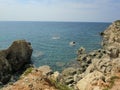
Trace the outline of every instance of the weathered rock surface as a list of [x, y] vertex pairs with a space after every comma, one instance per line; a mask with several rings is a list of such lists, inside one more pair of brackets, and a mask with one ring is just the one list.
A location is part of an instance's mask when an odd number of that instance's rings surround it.
[[96, 82], [99, 80], [104, 78], [104, 77], [103, 73], [102, 73], [98, 71], [95, 71], [87, 75], [76, 84], [76, 87], [80, 90], [90, 90], [90, 86], [89, 88], [90, 85], [93, 81], [97, 84]]
[[[84, 78], [80, 80], [76, 85], [79, 90], [94, 90], [94, 89], [96, 90], [95, 88], [97, 88], [97, 90], [102, 90], [105, 87], [109, 88], [110, 87], [108, 83], [111, 83], [109, 82], [108, 81], [108, 77], [113, 77], [117, 74], [115, 73], [120, 73], [120, 21], [118, 21], [120, 20], [116, 21], [111, 25], [103, 32], [101, 34], [103, 37], [103, 43], [102, 41], [103, 48], [98, 50], [96, 50], [87, 54], [85, 53], [78, 53], [78, 61], [79, 61], [81, 66], [82, 66], [83, 69], [84, 67], [84, 73], [83, 71], [84, 75], [81, 77]], [[92, 74], [96, 74], [95, 71], [100, 72], [103, 77], [104, 75], [104, 80], [102, 79], [97, 80], [99, 81], [95, 81], [95, 82], [100, 84], [101, 85], [98, 85], [96, 84], [97, 87], [93, 87], [95, 86], [91, 84], [94, 83], [94, 80], [96, 78], [96, 75], [92, 75]], [[99, 78], [99, 76], [101, 74], [97, 75]], [[89, 63], [87, 62], [88, 60], [89, 62]], [[88, 77], [91, 76], [93, 77]], [[120, 77], [119, 75], [118, 77]]]
[[8, 62], [6, 58], [2, 57], [0, 57], [0, 81], [1, 83], [5, 83], [10, 79], [11, 75], [11, 70], [12, 72], [11, 66]]
[[62, 74], [63, 83], [67, 84], [69, 86], [74, 86], [78, 80], [80, 80], [78, 76], [78, 75], [80, 72], [79, 68], [76, 68], [70, 67], [65, 69], [64, 69], [61, 74]]
[[49, 66], [45, 65], [40, 67], [37, 69], [41, 71], [43, 75], [49, 75], [53, 73], [52, 69], [49, 67]]
[[104, 49], [106, 49], [110, 51], [111, 52], [110, 55], [113, 59], [114, 58], [119, 57], [120, 49], [120, 20], [115, 21], [113, 24], [111, 24], [103, 33], [102, 31], [103, 40], [102, 44]]
[[17, 40], [19, 41], [14, 41], [10, 47], [8, 49], [0, 51], [0, 82], [5, 83], [10, 79], [12, 73], [17, 71], [21, 69], [25, 64], [30, 63], [31, 56], [32, 52], [32, 48], [30, 44], [31, 43], [29, 43], [24, 40]]
[[43, 70], [45, 69], [42, 67], [46, 67], [47, 66], [43, 66], [39, 68], [42, 68], [40, 69], [32, 68], [28, 68], [26, 72], [25, 70], [25, 72], [18, 81], [11, 85], [7, 85], [6, 87], [2, 88], [2, 90], [57, 90], [59, 89], [55, 89], [57, 88], [53, 85], [52, 84], [48, 77], [48, 75], [44, 75], [42, 74], [47, 72]]
[[6, 58], [12, 67], [12, 69], [16, 71], [20, 69], [21, 67], [27, 63], [28, 63], [32, 62], [30, 61], [32, 53], [32, 49], [31, 44], [27, 42], [24, 40], [17, 40], [19, 41], [14, 41], [11, 46], [7, 49], [8, 54], [7, 54]]

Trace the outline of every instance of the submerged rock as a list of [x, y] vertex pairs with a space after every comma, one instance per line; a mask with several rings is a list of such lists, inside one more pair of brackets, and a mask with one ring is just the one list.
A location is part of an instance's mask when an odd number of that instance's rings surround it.
[[73, 41], [68, 44], [71, 46], [75, 46], [77, 44], [75, 43], [77, 42]]

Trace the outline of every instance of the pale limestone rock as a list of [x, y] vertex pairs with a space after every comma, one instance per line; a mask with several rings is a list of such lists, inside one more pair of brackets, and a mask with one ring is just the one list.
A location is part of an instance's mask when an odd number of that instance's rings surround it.
[[86, 76], [77, 83], [76, 86], [79, 90], [89, 90], [88, 86], [90, 85], [93, 80], [98, 79], [98, 80], [102, 78], [104, 76], [103, 73], [102, 73], [98, 71], [95, 71], [91, 73]]
[[41, 71], [43, 75], [48, 75], [52, 73], [52, 68], [51, 70], [50, 66], [44, 65], [45, 66], [41, 66], [37, 69]]
[[57, 71], [55, 71], [51, 76], [52, 79], [56, 81], [59, 79], [60, 75], [61, 74]]

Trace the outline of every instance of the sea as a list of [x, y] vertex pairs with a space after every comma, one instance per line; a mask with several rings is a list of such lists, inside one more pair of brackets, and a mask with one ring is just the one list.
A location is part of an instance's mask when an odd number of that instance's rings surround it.
[[[57, 70], [59, 71], [65, 68], [69, 63], [70, 62], [76, 61], [77, 55], [77, 50], [81, 47], [87, 48], [86, 49], [86, 51], [89, 52], [93, 50], [101, 48], [101, 43], [102, 37], [100, 36], [100, 32], [104, 31], [111, 23], [99, 22], [49, 22], [31, 21], [0, 21], [0, 50], [8, 48], [12, 43], [13, 41], [18, 40], [23, 40], [23, 39], [31, 43], [33, 49], [33, 53], [31, 59], [35, 67], [37, 67], [45, 65], [49, 65], [53, 70]], [[76, 44], [70, 44], [74, 42]]]

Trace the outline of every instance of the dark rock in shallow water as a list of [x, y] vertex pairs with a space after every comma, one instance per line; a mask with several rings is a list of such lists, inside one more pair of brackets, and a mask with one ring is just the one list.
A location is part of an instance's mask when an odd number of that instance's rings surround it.
[[24, 65], [28, 64], [29, 62], [30, 64], [30, 59], [32, 54], [32, 50], [33, 51], [31, 46], [30, 43], [29, 43], [24, 40], [17, 40], [19, 41], [14, 41], [11, 46], [7, 49], [5, 50], [1, 50], [0, 53], [0, 82], [4, 83], [8, 82], [13, 72], [16, 72], [24, 67]]

